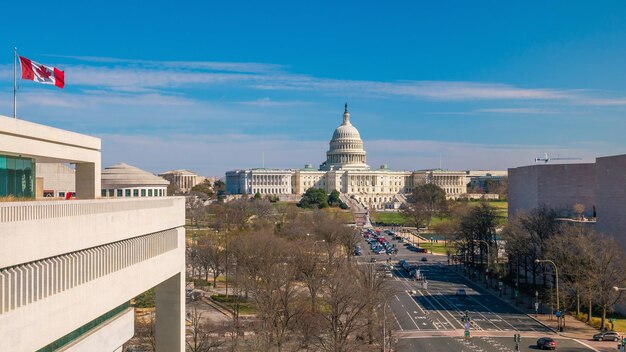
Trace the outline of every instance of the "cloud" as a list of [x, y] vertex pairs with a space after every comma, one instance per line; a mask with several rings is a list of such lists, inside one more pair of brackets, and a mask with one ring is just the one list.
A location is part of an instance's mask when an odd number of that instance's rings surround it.
[[261, 107], [284, 107], [301, 106], [310, 105], [313, 103], [301, 101], [277, 101], [271, 100], [268, 96], [263, 98], [251, 101], [246, 101], [238, 102], [238, 104], [250, 106]]
[[173, 68], [186, 69], [200, 69], [216, 71], [221, 71], [245, 73], [263, 73], [279, 71], [283, 69], [283, 65], [248, 62], [225, 62], [203, 61], [167, 61], [139, 60], [107, 57], [87, 56], [73, 56], [51, 55], [46, 56], [72, 59], [85, 62], [100, 63], [129, 64], [151, 67]]
[[[552, 109], [532, 108], [489, 108], [487, 109], [478, 109], [473, 111], [479, 113], [491, 113], [514, 114], [543, 114], [541, 115], [550, 114], [560, 114], [565, 112], [557, 110]], [[570, 114], [570, 112], [567, 113]]]
[[[299, 168], [308, 163], [318, 166], [325, 158], [325, 154], [328, 144], [328, 140], [298, 140], [281, 135], [262, 136], [241, 134], [219, 135], [207, 134], [201, 135], [174, 134], [166, 136], [103, 134], [103, 167], [122, 161], [156, 173], [169, 169], [188, 168], [207, 176], [224, 176], [225, 171], [235, 169], [261, 167], [263, 153], [265, 157], [265, 166], [273, 168]], [[503, 170], [507, 168], [533, 164], [535, 157], [540, 156], [545, 152], [556, 155], [583, 158], [582, 162], [593, 162], [594, 158], [601, 155], [619, 154], [619, 148], [609, 144], [593, 142], [593, 152], [586, 143], [578, 143], [576, 147], [553, 145], [530, 146], [522, 145], [491, 145], [475, 143], [462, 143], [420, 140], [378, 140], [365, 141], [365, 148], [368, 154], [368, 164], [374, 168], [387, 163], [392, 170], [414, 170], [439, 167], [440, 154], [443, 168], [455, 170], [482, 169]]]

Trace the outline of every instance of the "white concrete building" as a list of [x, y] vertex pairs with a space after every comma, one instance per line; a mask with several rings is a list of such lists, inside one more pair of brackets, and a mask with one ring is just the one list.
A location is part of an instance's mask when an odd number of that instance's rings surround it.
[[391, 171], [384, 165], [377, 169], [371, 169], [367, 164], [363, 142], [357, 129], [352, 125], [346, 103], [342, 124], [335, 129], [324, 161], [316, 171], [310, 164], [301, 169], [258, 169], [230, 171], [226, 173], [226, 191], [230, 194], [254, 194], [258, 192], [263, 195], [285, 195], [289, 194], [302, 195], [311, 187], [323, 189], [329, 193], [336, 190], [356, 200], [366, 207], [379, 209], [388, 208], [397, 208], [398, 203], [406, 202], [406, 195], [411, 193], [415, 184], [424, 183], [433, 183], [445, 189], [448, 198], [458, 198], [467, 191], [464, 171], [433, 170], [413, 171]]
[[161, 173], [158, 176], [163, 178], [168, 181], [172, 184], [176, 186], [180, 191], [184, 193], [189, 192], [192, 188], [198, 184], [203, 182], [206, 178], [198, 175], [194, 172], [183, 169], [178, 170], [172, 170]]
[[118, 163], [104, 169], [101, 174], [101, 182], [102, 184], [101, 197], [159, 197], [167, 196], [167, 188], [169, 181], [133, 166], [128, 165], [124, 163]]
[[[0, 351], [122, 351], [122, 345], [134, 335], [133, 309], [128, 304], [132, 298], [154, 286], [156, 293], [156, 338], [157, 352], [184, 351], [184, 286], [185, 262], [184, 199], [179, 197], [113, 199], [97, 199], [101, 190], [100, 167], [100, 139], [15, 119], [0, 116], [0, 157], [5, 161], [4, 172], [0, 172], [0, 196], [17, 195], [33, 199], [0, 202], [0, 332]], [[34, 164], [47, 162], [75, 164], [76, 200], [56, 200], [36, 201], [32, 189]], [[18, 159], [21, 165], [9, 164]]]
[[36, 163], [37, 188], [36, 197], [39, 198], [43, 197], [50, 198], [64, 198], [68, 192], [75, 193], [75, 170], [67, 164], [61, 163]]

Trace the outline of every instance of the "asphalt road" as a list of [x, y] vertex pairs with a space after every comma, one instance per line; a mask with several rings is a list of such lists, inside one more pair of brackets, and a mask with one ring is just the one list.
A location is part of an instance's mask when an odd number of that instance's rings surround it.
[[[455, 272], [452, 266], [447, 266], [447, 256], [418, 253], [407, 250], [400, 242], [389, 240], [397, 245], [399, 251], [397, 255], [374, 254], [369, 251], [369, 245], [363, 241], [362, 245], [364, 255], [359, 258], [361, 263], [369, 262], [371, 258], [376, 258], [377, 265], [389, 261], [394, 267], [391, 282], [394, 294], [387, 298], [388, 309], [387, 313], [393, 316], [393, 334], [398, 341], [397, 351], [514, 351], [513, 335], [518, 333], [522, 336], [521, 351], [532, 351], [538, 337], [549, 335], [550, 330], [527, 315], [494, 296], [479, 285], [468, 280]], [[422, 282], [411, 279], [402, 267], [396, 265], [401, 258], [416, 264], [428, 283], [425, 288]], [[559, 351], [594, 351], [574, 340], [559, 338], [557, 342]], [[467, 311], [471, 319], [469, 330], [472, 337], [468, 339], [462, 338], [465, 328], [462, 319]], [[466, 296], [456, 295], [459, 288], [465, 289]]]

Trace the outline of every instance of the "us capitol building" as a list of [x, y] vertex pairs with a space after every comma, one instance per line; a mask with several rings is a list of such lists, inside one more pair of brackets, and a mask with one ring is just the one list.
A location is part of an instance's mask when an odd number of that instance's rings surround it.
[[342, 194], [342, 198], [348, 197], [355, 200], [367, 208], [376, 209], [393, 208], [406, 201], [406, 196], [412, 192], [414, 185], [429, 183], [437, 184], [445, 191], [448, 198], [457, 198], [467, 192], [466, 173], [462, 171], [432, 170], [406, 171], [390, 171], [385, 164], [378, 169], [372, 169], [366, 162], [366, 154], [359, 131], [352, 125], [346, 102], [342, 124], [335, 129], [325, 161], [316, 170], [309, 164], [302, 169], [273, 169], [261, 168], [227, 171], [226, 176], [226, 191], [230, 194], [257, 194], [293, 198], [299, 197], [312, 187], [323, 189], [328, 193], [336, 189]]

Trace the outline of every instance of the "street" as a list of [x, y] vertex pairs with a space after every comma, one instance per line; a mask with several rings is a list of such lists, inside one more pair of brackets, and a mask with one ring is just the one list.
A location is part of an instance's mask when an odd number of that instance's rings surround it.
[[[514, 334], [520, 334], [522, 338], [519, 346], [521, 351], [537, 350], [535, 345], [538, 338], [546, 336], [554, 338], [557, 342], [557, 351], [595, 351], [579, 341], [560, 337], [542, 324], [490, 293], [482, 286], [470, 281], [455, 271], [454, 266], [448, 265], [446, 256], [411, 252], [398, 242], [398, 254], [393, 256], [373, 254], [364, 246], [366, 255], [359, 257], [359, 261], [364, 264], [374, 258], [380, 263], [390, 262], [393, 266], [393, 278], [389, 278], [394, 293], [387, 300], [388, 308], [385, 314], [391, 314], [393, 318], [392, 337], [397, 340], [397, 351], [515, 351]], [[417, 265], [425, 280], [416, 281], [400, 266], [396, 265], [400, 259]], [[464, 338], [466, 324], [469, 328], [470, 338]], [[458, 295], [459, 288], [465, 291], [465, 295]], [[464, 317], [469, 315], [469, 323]]]

